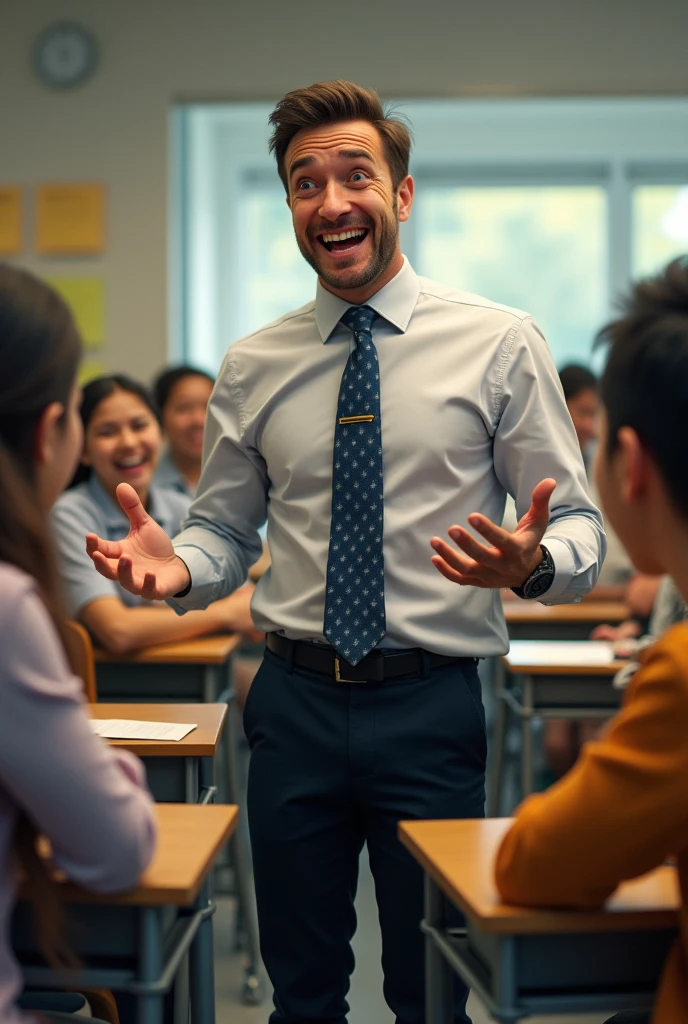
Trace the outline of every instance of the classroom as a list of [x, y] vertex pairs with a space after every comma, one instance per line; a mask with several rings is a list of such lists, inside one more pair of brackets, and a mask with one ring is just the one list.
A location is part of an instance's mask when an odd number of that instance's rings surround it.
[[0, 678], [0, 1024], [516, 1024], [688, 1024], [688, 802], [682, 781], [688, 764], [688, 505], [684, 442], [688, 425], [688, 5], [678, 0], [566, 4], [385, 0], [341, 6], [276, 2], [31, 0], [4, 5], [0, 46]]

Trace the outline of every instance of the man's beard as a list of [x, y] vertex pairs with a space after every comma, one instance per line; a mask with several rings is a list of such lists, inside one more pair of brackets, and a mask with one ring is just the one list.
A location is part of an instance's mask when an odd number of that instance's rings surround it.
[[[307, 251], [297, 235], [296, 240], [302, 256], [326, 285], [335, 290], [350, 290], [364, 287], [375, 281], [390, 265], [396, 252], [399, 230], [397, 215], [397, 204], [395, 199], [392, 216], [384, 220], [381, 227], [379, 242], [366, 266], [347, 275], [347, 261], [343, 260], [339, 265], [338, 271], [334, 274], [329, 273], [320, 263], [317, 257], [318, 248], [321, 244], [317, 238], [313, 238], [312, 243], [313, 251]], [[368, 229], [372, 237], [373, 225], [371, 220]], [[352, 263], [356, 261], [356, 256], [352, 255]]]

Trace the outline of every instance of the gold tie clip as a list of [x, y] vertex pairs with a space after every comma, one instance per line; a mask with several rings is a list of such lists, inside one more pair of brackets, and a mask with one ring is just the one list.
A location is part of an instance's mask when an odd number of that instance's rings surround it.
[[373, 414], [360, 414], [362, 415], [347, 416], [339, 417], [338, 421], [340, 425], [346, 425], [358, 423], [371, 423], [375, 418]]

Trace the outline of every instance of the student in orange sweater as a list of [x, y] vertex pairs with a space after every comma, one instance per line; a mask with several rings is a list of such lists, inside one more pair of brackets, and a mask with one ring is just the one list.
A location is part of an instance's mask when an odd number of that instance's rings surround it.
[[[611, 1020], [647, 1024], [688, 1024], [688, 623], [677, 624], [642, 655], [642, 664], [627, 692], [622, 709], [598, 741], [588, 743], [575, 767], [554, 787], [525, 801], [498, 852], [495, 881], [504, 900], [535, 906], [589, 907], [602, 904], [621, 881], [644, 874], [672, 855], [676, 858], [682, 898], [681, 935], [667, 960], [652, 1013], [621, 1013]], [[684, 599], [688, 599], [688, 468], [685, 455], [688, 436], [688, 259], [674, 261], [660, 276], [636, 285], [621, 317], [601, 333], [611, 347], [601, 387], [605, 421], [595, 469], [604, 511], [640, 573], [671, 574]]]

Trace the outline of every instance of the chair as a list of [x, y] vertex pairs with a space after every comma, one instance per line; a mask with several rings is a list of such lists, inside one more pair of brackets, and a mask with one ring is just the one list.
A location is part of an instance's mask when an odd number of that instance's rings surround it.
[[75, 674], [81, 678], [84, 685], [84, 692], [89, 703], [95, 703], [97, 699], [94, 656], [91, 638], [84, 626], [75, 621], [68, 621], [66, 639], [67, 649], [70, 661]]

